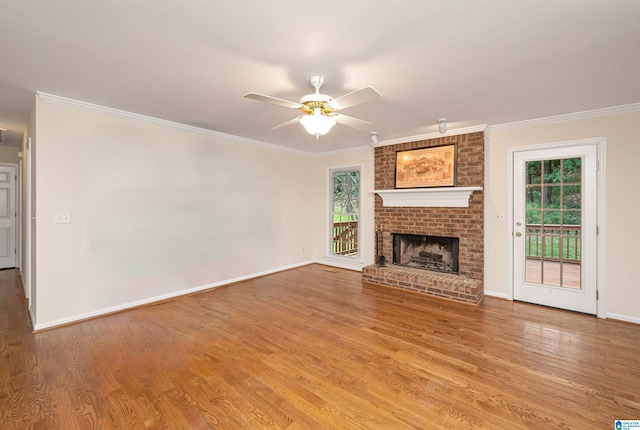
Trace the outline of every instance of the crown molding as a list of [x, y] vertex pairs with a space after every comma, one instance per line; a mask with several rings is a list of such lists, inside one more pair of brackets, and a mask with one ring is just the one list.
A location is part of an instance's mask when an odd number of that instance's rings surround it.
[[426, 134], [410, 136], [400, 138], [385, 140], [381, 140], [372, 147], [379, 147], [399, 144], [418, 141], [422, 140], [426, 140], [450, 136], [460, 135], [478, 132], [485, 132], [488, 126], [486, 124], [482, 125], [468, 127], [449, 130], [445, 133], [434, 132]]
[[308, 156], [314, 154], [309, 152], [281, 146], [256, 140], [241, 137], [216, 131], [184, 124], [126, 111], [81, 101], [42, 92], [36, 92], [36, 95], [42, 100], [50, 103], [103, 114], [162, 126], [187, 131], [206, 135], [228, 140], [245, 143], [290, 153]]
[[371, 145], [361, 145], [361, 146], [335, 150], [329, 151], [311, 153], [307, 153], [313, 157], [321, 157], [332, 156], [356, 152], [366, 151], [371, 150]]
[[611, 116], [630, 113], [640, 112], [640, 103], [630, 104], [610, 107], [572, 113], [552, 116], [501, 124], [488, 126], [490, 130], [502, 130], [529, 127], [567, 122], [593, 118]]

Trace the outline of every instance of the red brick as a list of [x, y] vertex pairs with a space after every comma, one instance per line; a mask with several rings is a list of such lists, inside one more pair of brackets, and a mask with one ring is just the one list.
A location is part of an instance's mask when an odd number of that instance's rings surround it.
[[[375, 225], [383, 228], [383, 245], [382, 250], [388, 261], [392, 259], [391, 233], [422, 234], [437, 236], [452, 236], [460, 238], [459, 273], [458, 278], [469, 280], [473, 285], [458, 284], [450, 278], [443, 278], [437, 274], [426, 277], [435, 277], [432, 282], [438, 280], [435, 294], [469, 302], [477, 303], [483, 296], [484, 214], [484, 200], [482, 192], [473, 192], [468, 208], [397, 208], [383, 207], [381, 197], [375, 196]], [[454, 143], [457, 147], [457, 186], [484, 186], [484, 133], [478, 132], [464, 135], [450, 136], [375, 148], [375, 189], [393, 189], [395, 182], [395, 159], [397, 151], [426, 148]], [[375, 282], [388, 284], [392, 281], [387, 274], [377, 274]], [[432, 294], [431, 287], [420, 284], [414, 284], [412, 289], [422, 290]], [[417, 275], [417, 282], [424, 282], [424, 275]], [[403, 277], [400, 286], [407, 288], [404, 284], [410, 281]], [[366, 276], [363, 272], [363, 279], [373, 279]], [[394, 284], [398, 286], [398, 280], [393, 280]], [[457, 294], [456, 291], [468, 293]], [[385, 281], [379, 282], [380, 277]], [[429, 271], [414, 269], [423, 272]]]

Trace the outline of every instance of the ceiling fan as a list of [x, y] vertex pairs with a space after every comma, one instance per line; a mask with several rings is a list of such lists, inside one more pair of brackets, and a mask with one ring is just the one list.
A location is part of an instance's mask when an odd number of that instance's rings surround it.
[[289, 108], [297, 109], [304, 114], [271, 128], [275, 129], [300, 122], [309, 134], [319, 137], [326, 134], [337, 123], [356, 128], [365, 128], [372, 123], [339, 113], [340, 110], [382, 97], [381, 93], [372, 87], [368, 86], [343, 95], [334, 99], [327, 95], [320, 93], [320, 88], [325, 84], [325, 77], [321, 75], [312, 75], [309, 79], [310, 85], [315, 88], [315, 92], [304, 96], [297, 102], [256, 93], [247, 93], [244, 97], [255, 100], [262, 101]]

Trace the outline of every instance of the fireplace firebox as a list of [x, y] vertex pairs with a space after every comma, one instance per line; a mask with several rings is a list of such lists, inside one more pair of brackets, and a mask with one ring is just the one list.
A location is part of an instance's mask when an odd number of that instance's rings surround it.
[[459, 238], [392, 233], [393, 249], [393, 264], [403, 266], [448, 273], [458, 274], [458, 266]]

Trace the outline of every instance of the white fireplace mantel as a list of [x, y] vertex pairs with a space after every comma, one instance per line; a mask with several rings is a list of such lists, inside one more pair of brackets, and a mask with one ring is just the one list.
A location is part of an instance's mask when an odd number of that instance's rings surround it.
[[474, 191], [479, 191], [483, 189], [482, 187], [453, 187], [451, 188], [426, 188], [404, 189], [382, 190], [374, 190], [370, 192], [378, 194], [383, 200], [383, 207], [468, 207], [470, 197]]

